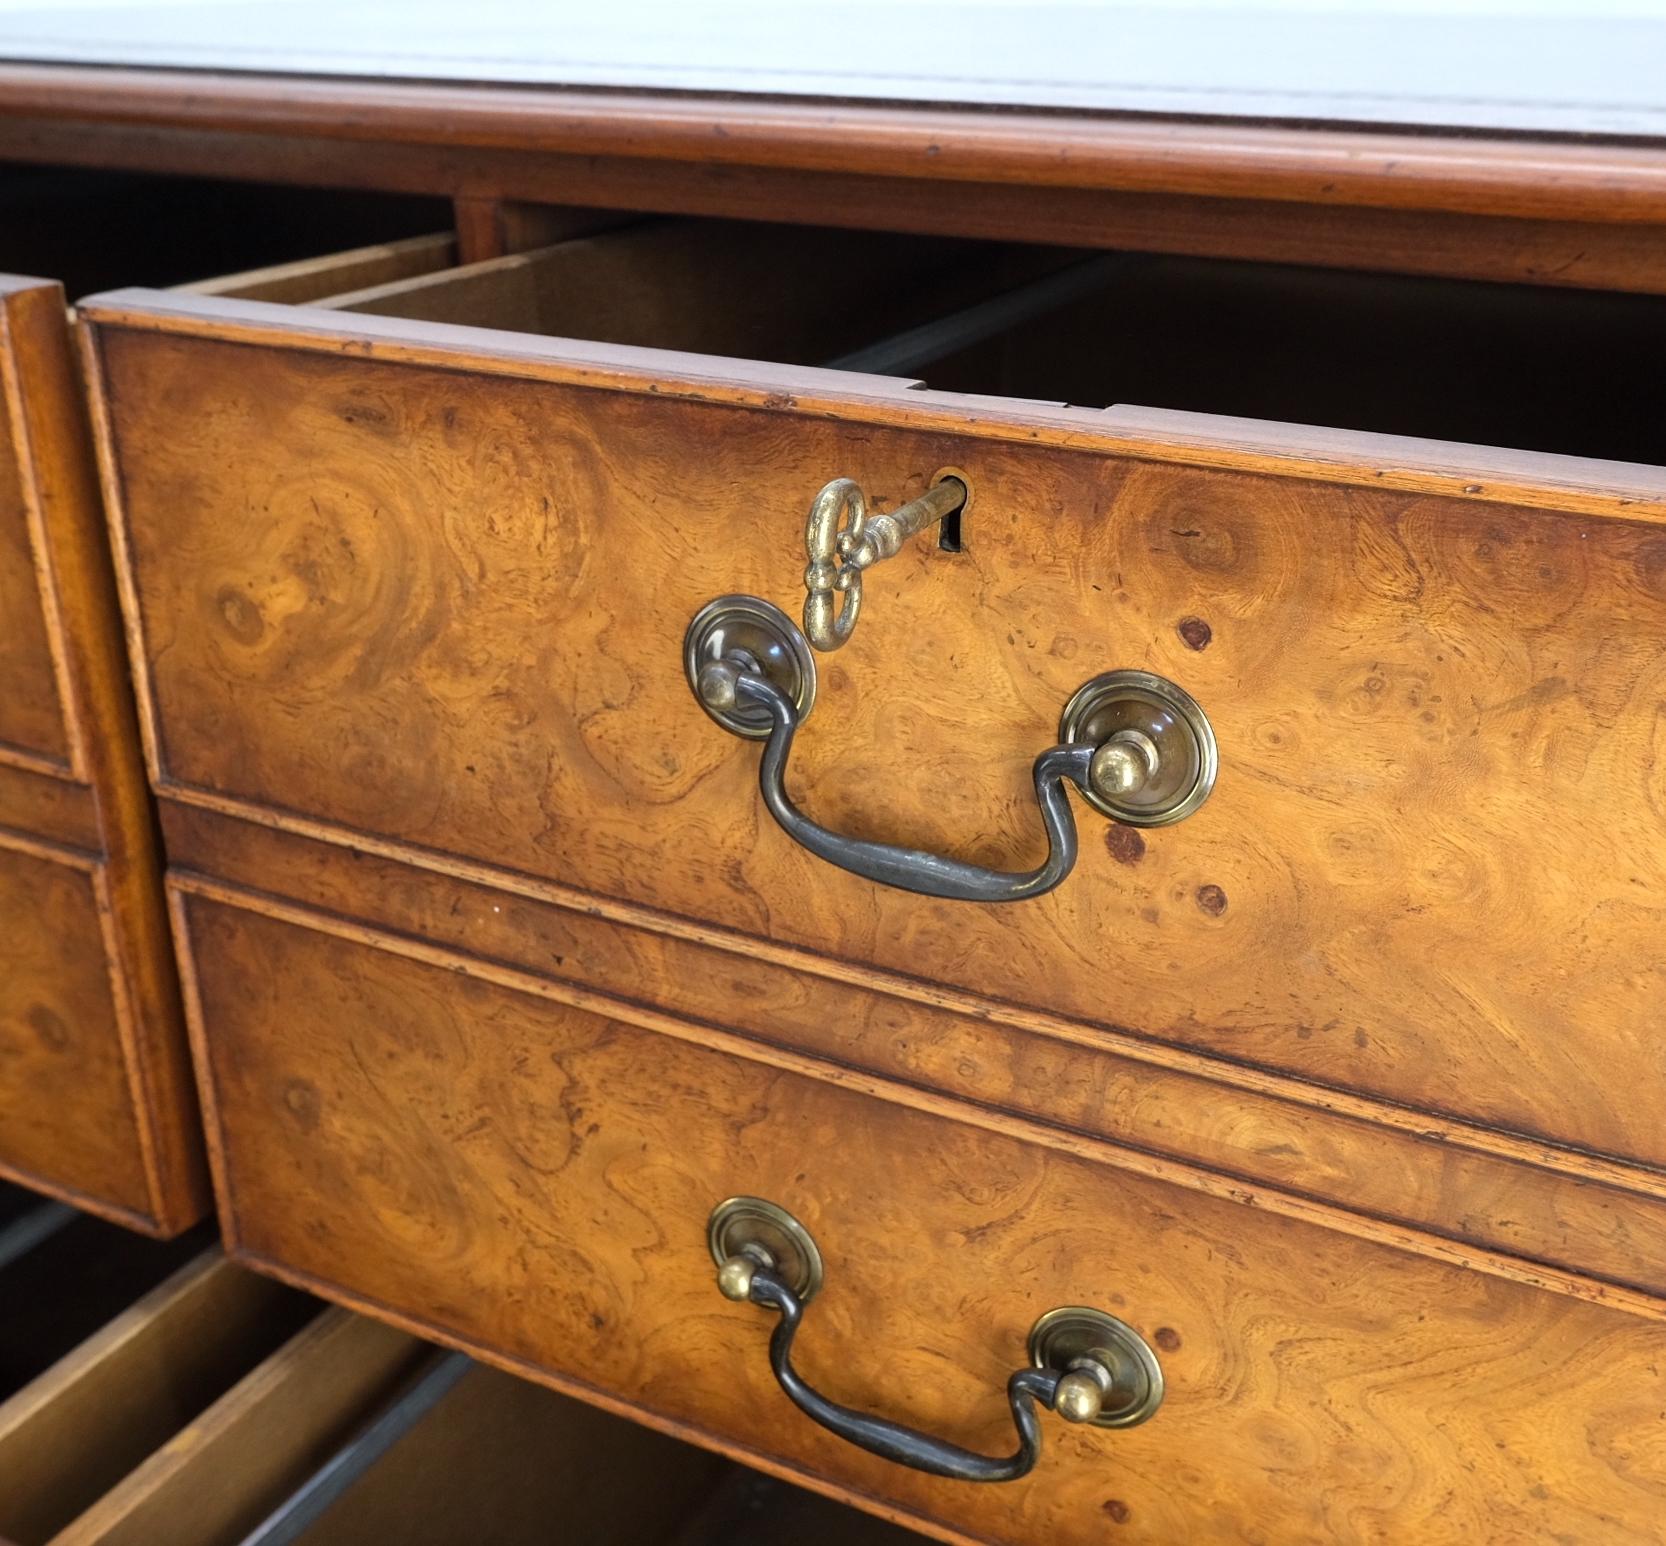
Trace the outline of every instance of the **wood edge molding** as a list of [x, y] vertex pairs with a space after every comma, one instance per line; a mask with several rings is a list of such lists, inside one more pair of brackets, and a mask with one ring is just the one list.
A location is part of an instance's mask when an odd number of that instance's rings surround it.
[[[934, 391], [907, 380], [524, 334], [355, 313], [349, 322], [329, 311], [128, 288], [89, 298], [77, 309], [93, 334], [116, 328], [224, 343], [337, 355], [639, 395], [688, 398], [736, 407], [851, 422], [892, 424], [905, 415], [909, 429], [1063, 450], [1630, 520], [1666, 525], [1666, 469], [1578, 457], [1128, 406], [1086, 409]], [[120, 529], [119, 469], [115, 468], [102, 389], [98, 387], [101, 453], [114, 528]], [[126, 573], [124, 541], [117, 552]]]
[[[1280, 1101], [1511, 1162], [1665, 1201], [1666, 1175], [1654, 1167], [1476, 1124], [1451, 1114], [1432, 1112], [1106, 1027], [847, 960], [513, 872], [217, 794], [167, 778], [158, 789], [165, 799], [227, 818], [561, 908], [565, 910], [818, 977], [991, 1024], [1003, 1025]], [[188, 879], [175, 869], [169, 882]], [[181, 936], [181, 959], [190, 959]]]
[[32, 770], [25, 770], [0, 759], [0, 844], [8, 831], [20, 840], [35, 839], [88, 858], [96, 858], [101, 851], [96, 808], [91, 788], [81, 783]]
[[195, 1222], [202, 1210], [188, 1204], [182, 1211], [162, 1169], [168, 1157], [158, 1144], [149, 1100], [152, 1059], [144, 1045], [133, 994], [123, 968], [108, 860], [101, 854], [61, 845], [31, 834], [0, 828], [0, 848], [75, 871], [85, 877], [98, 920], [107, 981], [139, 1150], [147, 1207], [141, 1210], [0, 1162], [0, 1174], [113, 1222], [157, 1238], [168, 1238]]
[[[361, 849], [350, 852], [172, 801], [163, 814], [176, 869], [396, 934], [712, 1023], [752, 1040], [777, 1045], [1123, 1146], [1149, 1151], [1250, 1186], [1267, 1186], [1403, 1226], [1666, 1298], [1666, 1200], [1459, 1147], [1434, 1132], [1411, 1132], [1125, 1056], [1105, 1037], [1084, 1045], [1009, 1018], [1009, 1023], [916, 1001], [890, 1002], [848, 978], [812, 976], [747, 952], [728, 956], [704, 945], [447, 877], [406, 873], [408, 867]], [[848, 1023], [853, 1039], [829, 1030]], [[734, 978], [736, 997], [718, 987]], [[888, 1026], [873, 1037], [859, 1027]]]
[[[1110, 1141], [1073, 1132], [812, 1055], [746, 1038], [721, 1027], [455, 951], [202, 877], [176, 873], [169, 876], [169, 889], [183, 915], [188, 897], [265, 918], [657, 1034], [792, 1075], [813, 1080], [959, 1124], [1374, 1243], [1543, 1290], [1666, 1322], [1666, 1301], [1649, 1293], [1348, 1211], [1333, 1204], [1230, 1178], [1197, 1166]], [[205, 1082], [212, 1079], [212, 1060], [198, 993], [190, 994], [193, 1045]], [[235, 1181], [220, 1154], [216, 1180], [225, 1213], [235, 1215]], [[204, 1099], [212, 1121], [218, 1129], [217, 1108]]]
[[165, 885], [171, 936], [179, 970], [183, 1009], [203, 1131], [212, 1198], [223, 1249], [231, 1257], [238, 1251], [240, 1244], [221, 1135], [223, 1130], [212, 1065], [203, 1031], [204, 1017], [184, 893], [170, 877]]
[[159, 1076], [158, 1061], [169, 1053], [146, 1034], [144, 1007], [126, 968], [128, 953], [123, 934], [129, 925], [107, 865], [99, 865], [91, 877], [111, 999], [149, 1209], [155, 1233], [166, 1236], [181, 1232], [199, 1219], [207, 1205], [205, 1177], [199, 1177], [187, 1158], [194, 1148], [195, 1113], [186, 1098], [182, 1112], [180, 1096], [189, 1092], [189, 1084]]
[[1201, 121], [1122, 113], [849, 102], [623, 89], [498, 85], [200, 70], [15, 63], [0, 65], [0, 115], [64, 123], [198, 129], [357, 141], [623, 157], [716, 166], [848, 171], [876, 175], [1408, 208], [1619, 222], [1666, 218], [1666, 164], [1651, 145], [1587, 138], [1282, 125], [1255, 121]]
[[167, 1230], [153, 1216], [78, 1190], [46, 1177], [0, 1160], [0, 1180], [11, 1182], [42, 1195], [65, 1203], [79, 1210], [147, 1237], [158, 1239], [167, 1238], [172, 1231]]
[[0, 826], [0, 848], [76, 870], [90, 876], [96, 873], [103, 863], [102, 856], [97, 852], [58, 842], [37, 833], [20, 831]]
[[74, 328], [86, 390], [90, 425], [112, 557], [128, 661], [136, 692], [138, 723], [148, 779], [154, 788], [162, 778], [152, 682], [137, 598], [134, 571], [126, 527], [121, 475], [114, 450], [98, 331], [84, 324], [84, 312]]
[[0, 742], [0, 764], [25, 772], [57, 780], [84, 788], [84, 780], [79, 777], [69, 763], [61, 758], [39, 754], [10, 743]]
[[124, 954], [117, 915], [117, 904], [106, 865], [95, 868], [91, 881], [106, 969], [106, 976], [139, 1153], [138, 1158], [151, 1213], [160, 1228], [173, 1224], [157, 1124], [156, 1085], [151, 1075], [140, 1019], [142, 1012], [124, 966]]

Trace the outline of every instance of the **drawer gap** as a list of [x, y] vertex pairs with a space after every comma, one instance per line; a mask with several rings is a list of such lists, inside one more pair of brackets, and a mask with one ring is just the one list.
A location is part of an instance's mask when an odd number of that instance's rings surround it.
[[[61, 281], [70, 299], [119, 285], [175, 286], [216, 274], [307, 260], [314, 254], [370, 244], [397, 243], [450, 225], [450, 202], [440, 198], [64, 167], [8, 167], [0, 186], [0, 271]], [[262, 298], [297, 300], [312, 298], [295, 292]]]

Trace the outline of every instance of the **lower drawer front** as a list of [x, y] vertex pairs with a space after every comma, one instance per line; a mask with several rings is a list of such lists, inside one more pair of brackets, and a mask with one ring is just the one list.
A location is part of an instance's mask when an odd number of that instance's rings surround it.
[[0, 927], [6, 939], [0, 977], [0, 1172], [136, 1215], [147, 1214], [150, 1205], [129, 1072], [124, 1056], [97, 896], [98, 876], [90, 861], [0, 846]]
[[[693, 1029], [632, 1023], [573, 1008], [548, 985], [344, 924], [182, 895], [199, 1035], [232, 1245], [247, 1258], [501, 1361], [887, 1503], [932, 1526], [998, 1542], [1155, 1541], [1660, 1541], [1666, 1502], [1659, 1372], [1666, 1332], [1656, 1323], [1471, 1272], [1103, 1166], [1045, 1135], [896, 1088], [715, 1049]], [[993, 1454], [1013, 1447], [1003, 1388], [1037, 1316], [1056, 1305], [1094, 1305], [1126, 1320], [1159, 1352], [1169, 1393], [1151, 1422], [1118, 1433], [1046, 1419], [1041, 1462], [1026, 1480], [989, 1487], [931, 1479], [853, 1449], [799, 1415], [776, 1387], [765, 1356], [772, 1315], [718, 1296], [704, 1234], [712, 1205], [741, 1192], [775, 1200], [799, 1216], [822, 1247], [827, 1277], [797, 1343], [801, 1371], [833, 1397]]]

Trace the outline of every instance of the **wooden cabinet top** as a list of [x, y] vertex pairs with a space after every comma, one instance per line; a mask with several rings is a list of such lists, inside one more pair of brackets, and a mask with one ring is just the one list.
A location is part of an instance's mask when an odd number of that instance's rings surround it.
[[527, 167], [566, 157], [604, 158], [619, 184], [632, 172], [741, 178], [763, 173], [956, 187], [1222, 199], [1612, 224], [1666, 219], [1666, 22], [1623, 5], [1594, 20], [1564, 3], [1332, 8], [1286, 0], [1248, 10], [1216, 4], [818, 0], [786, 7], [753, 0], [623, 1], [599, 8], [488, 0], [469, 6], [263, 2], [230, 7], [148, 4], [8, 8], [0, 20], [0, 157], [433, 191], [533, 197], [548, 191]]

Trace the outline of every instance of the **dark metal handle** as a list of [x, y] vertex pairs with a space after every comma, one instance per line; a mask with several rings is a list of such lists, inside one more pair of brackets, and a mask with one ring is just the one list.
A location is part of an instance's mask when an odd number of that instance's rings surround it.
[[835, 1403], [808, 1384], [792, 1366], [791, 1353], [806, 1304], [821, 1287], [823, 1267], [820, 1251], [803, 1223], [777, 1204], [758, 1197], [736, 1196], [717, 1204], [708, 1221], [708, 1245], [717, 1268], [717, 1286], [728, 1299], [760, 1305], [780, 1315], [770, 1341], [771, 1370], [788, 1398], [811, 1419], [863, 1450], [928, 1473], [955, 1480], [990, 1482], [1014, 1480], [1028, 1474], [1038, 1461], [1041, 1442], [1038, 1403], [1070, 1422], [1108, 1428], [1132, 1427], [1154, 1415], [1163, 1398], [1163, 1376], [1155, 1355], [1136, 1329], [1099, 1310], [1078, 1306], [1057, 1307], [1044, 1313], [1030, 1330], [1029, 1364], [1010, 1375], [1006, 1389], [1019, 1447], [1008, 1456], [989, 1456], [919, 1432], [902, 1424]]
[[1036, 1402], [1053, 1410], [1060, 1384], [1071, 1376], [1052, 1369], [1022, 1368], [1013, 1373], [1007, 1382], [1007, 1396], [1019, 1438], [1018, 1448], [1008, 1457], [990, 1457], [872, 1414], [860, 1412], [830, 1400], [807, 1383], [791, 1365], [792, 1346], [803, 1317], [804, 1303], [778, 1276], [760, 1265], [751, 1270], [746, 1297], [753, 1303], [775, 1310], [781, 1318], [770, 1340], [770, 1362], [777, 1381], [794, 1404], [810, 1418], [852, 1444], [871, 1453], [933, 1475], [961, 1481], [996, 1482], [1015, 1480], [1031, 1472], [1040, 1455], [1041, 1437]]
[[[1076, 825], [1065, 784], [1073, 783], [1095, 809], [1134, 826], [1156, 826], [1181, 819], [1203, 803], [1215, 782], [1215, 738], [1201, 707], [1178, 686], [1146, 671], [1103, 672], [1073, 693], [1059, 722], [1059, 744], [1043, 752], [1032, 765], [1036, 797], [1049, 845], [1047, 860], [1033, 871], [1003, 872], [896, 845], [854, 838], [824, 828], [800, 812], [785, 789], [785, 770], [797, 729], [815, 702], [816, 672], [810, 641], [778, 607], [756, 596], [716, 596], [691, 618], [683, 643], [684, 674], [705, 712], [731, 734], [766, 741], [759, 774], [760, 793], [773, 818], [793, 840], [829, 863], [870, 880], [914, 893], [948, 899], [988, 902], [1022, 901], [1051, 892], [1071, 872], [1079, 852]], [[877, 550], [891, 551], [889, 533], [904, 511], [876, 519], [872, 533]], [[829, 613], [820, 619], [839, 632]], [[840, 494], [838, 482], [822, 493]]]
[[1072, 870], [1078, 854], [1077, 829], [1064, 786], [1067, 781], [1086, 791], [1096, 746], [1085, 744], [1057, 745], [1043, 752], [1033, 764], [1034, 786], [1050, 849], [1046, 861], [1028, 872], [1002, 872], [914, 849], [850, 837], [820, 826], [800, 811], [785, 789], [785, 769], [802, 716], [793, 700], [762, 673], [725, 661], [730, 677], [720, 685], [709, 668], [702, 685], [733, 694], [735, 703], [760, 706], [769, 712], [771, 727], [760, 764], [759, 783], [764, 804], [784, 831], [804, 848], [839, 868], [896, 888], [935, 897], [988, 902], [1019, 901], [1043, 895], [1058, 886]]

